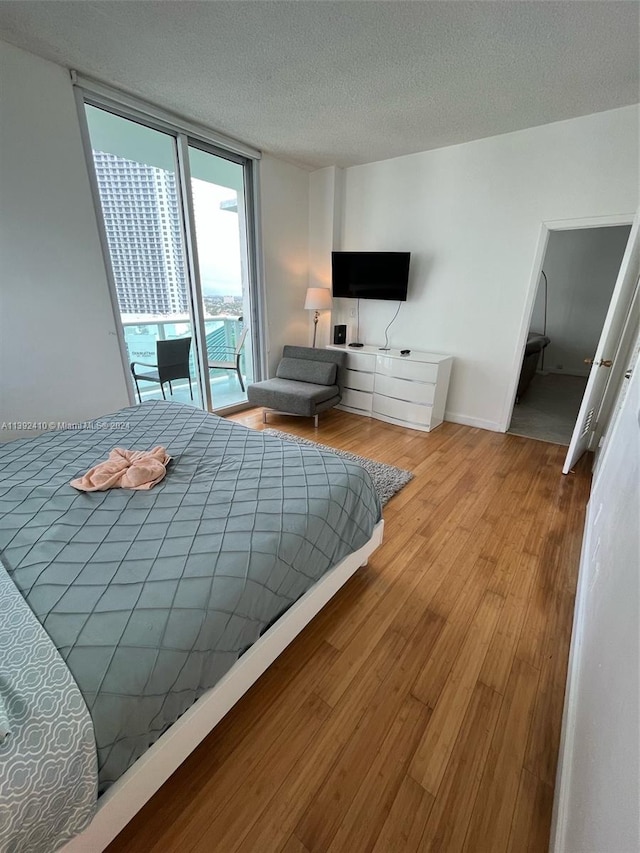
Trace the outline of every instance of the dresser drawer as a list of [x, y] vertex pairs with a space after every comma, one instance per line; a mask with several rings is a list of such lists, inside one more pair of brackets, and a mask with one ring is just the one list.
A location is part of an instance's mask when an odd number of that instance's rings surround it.
[[376, 356], [372, 353], [364, 353], [352, 351], [348, 351], [347, 354], [346, 367], [351, 370], [356, 370], [369, 372], [373, 373], [376, 368]]
[[427, 382], [435, 382], [438, 374], [438, 364], [405, 360], [401, 358], [394, 358], [383, 355], [378, 355], [376, 363], [376, 372], [380, 375], [387, 375], [408, 380]]
[[347, 369], [345, 372], [345, 380], [344, 384], [345, 388], [371, 392], [373, 391], [375, 374], [363, 371]]
[[373, 413], [395, 419], [410, 424], [419, 424], [423, 426], [429, 426], [431, 421], [431, 406], [417, 404], [391, 398], [374, 393], [373, 398]]
[[370, 415], [372, 408], [372, 393], [344, 388], [341, 402], [341, 406], [359, 410]]
[[418, 382], [404, 379], [397, 378], [382, 374], [376, 374], [375, 379], [374, 391], [378, 394], [414, 403], [429, 404], [433, 403], [435, 392], [435, 384]]

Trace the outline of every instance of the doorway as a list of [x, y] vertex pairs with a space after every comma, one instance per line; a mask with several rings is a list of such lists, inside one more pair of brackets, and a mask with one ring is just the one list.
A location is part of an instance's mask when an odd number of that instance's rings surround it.
[[629, 237], [631, 225], [550, 230], [532, 313], [509, 429], [509, 433], [559, 444], [569, 445], [587, 383], [591, 361], [595, 354]]

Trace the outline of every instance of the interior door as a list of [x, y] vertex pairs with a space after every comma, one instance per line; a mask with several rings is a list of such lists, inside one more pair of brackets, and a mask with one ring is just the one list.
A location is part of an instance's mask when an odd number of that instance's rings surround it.
[[611, 370], [610, 378], [605, 390], [601, 406], [596, 416], [597, 426], [592, 438], [589, 449], [595, 450], [595, 457], [593, 471], [594, 478], [599, 467], [602, 454], [608, 438], [609, 426], [613, 418], [615, 406], [621, 403], [620, 390], [623, 383], [629, 380], [633, 369], [634, 353], [634, 346], [638, 347], [638, 336], [640, 328], [640, 276], [636, 283], [631, 305], [622, 334], [618, 352]]
[[639, 229], [640, 215], [637, 211], [622, 261], [589, 376], [586, 388], [563, 468], [563, 473], [567, 474], [586, 450], [597, 427], [596, 416], [601, 406], [614, 361], [618, 355], [619, 345], [633, 298], [640, 269], [640, 250]]

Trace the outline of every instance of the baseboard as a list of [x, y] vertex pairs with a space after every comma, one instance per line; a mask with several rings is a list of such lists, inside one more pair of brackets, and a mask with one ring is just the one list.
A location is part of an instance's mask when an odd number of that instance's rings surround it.
[[472, 427], [498, 432], [505, 432], [506, 430], [501, 427], [499, 423], [462, 414], [446, 411], [443, 420]]

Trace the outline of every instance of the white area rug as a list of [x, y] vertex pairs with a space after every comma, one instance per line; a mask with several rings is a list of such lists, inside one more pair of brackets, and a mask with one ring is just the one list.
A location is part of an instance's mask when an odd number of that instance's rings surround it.
[[291, 442], [312, 446], [318, 449], [331, 452], [337, 455], [356, 462], [362, 466], [370, 475], [382, 506], [386, 504], [392, 496], [400, 490], [414, 477], [413, 472], [383, 463], [342, 450], [322, 444], [281, 431], [273, 429], [264, 429], [263, 433]]

